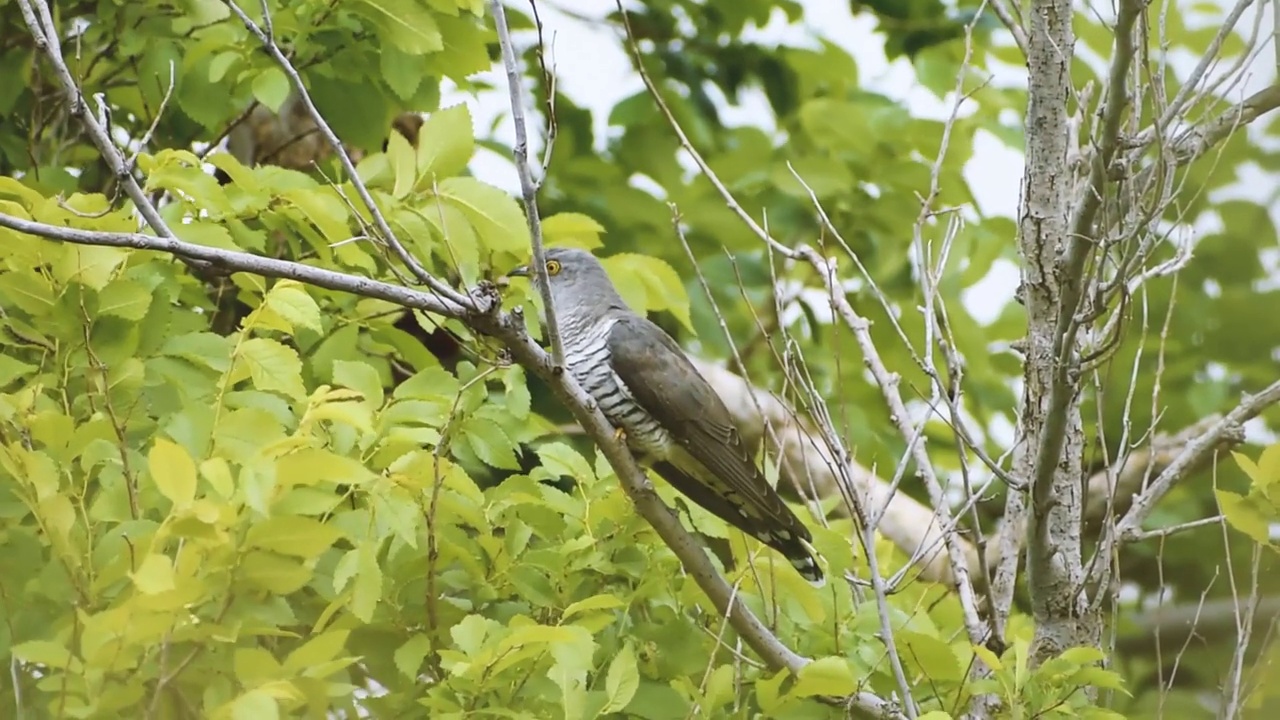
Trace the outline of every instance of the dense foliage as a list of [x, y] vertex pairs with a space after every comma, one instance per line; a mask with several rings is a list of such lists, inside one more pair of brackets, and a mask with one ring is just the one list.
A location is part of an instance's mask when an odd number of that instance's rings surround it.
[[[868, 576], [867, 555], [838, 494], [821, 499], [829, 526], [812, 525], [833, 582], [814, 590], [774, 555], [659, 484], [659, 493], [709, 545], [742, 599], [796, 652], [817, 659], [796, 677], [762, 667], [619, 489], [611, 469], [548, 390], [491, 341], [461, 323], [314, 286], [192, 266], [163, 253], [65, 243], [0, 229], [0, 649], [11, 664], [0, 706], [20, 717], [316, 717], [360, 707], [374, 717], [840, 717], [825, 697], [898, 691], [873, 593], [839, 576]], [[1016, 299], [977, 320], [975, 287], [999, 264], [1017, 263], [1015, 221], [975, 210], [975, 140], [987, 134], [1021, 151], [1026, 88], [988, 83], [988, 66], [1024, 64], [999, 24], [970, 2], [854, 2], [850, 11], [876, 19], [889, 57], [903, 57], [938, 99], [968, 93], [967, 109], [952, 121], [919, 117], [894, 98], [866, 89], [852, 55], [831, 41], [781, 47], [739, 39], [774, 15], [803, 19], [797, 2], [660, 0], [630, 15], [640, 54], [676, 120], [745, 210], [785, 244], [809, 243], [836, 257], [847, 293], [914, 408], [930, 398], [930, 379], [915, 358], [927, 331], [911, 228], [937, 242], [954, 231], [940, 294], [964, 369], [964, 408], [990, 457], [1006, 454], [1019, 409], [1025, 315]], [[537, 135], [554, 105], [555, 140], [539, 193], [547, 243], [599, 250], [622, 293], [701, 357], [721, 361], [806, 411], [821, 396], [855, 459], [889, 479], [907, 452], [848, 328], [833, 319], [816, 272], [767, 252], [703, 174], [689, 173], [677, 137], [647, 90], [616, 104], [601, 139], [580, 100], [549, 91], [527, 6], [511, 7]], [[274, 60], [221, 0], [101, 1], [54, 6], [64, 57], [94, 116], [107, 118], [179, 238], [395, 281], [395, 258], [371, 239], [370, 217]], [[1274, 525], [1280, 453], [1248, 447], [1181, 484], [1149, 518], [1153, 529], [1226, 513], [1230, 520], [1127, 546], [1113, 562], [1117, 587], [1104, 649], [1082, 648], [1029, 668], [1030, 619], [1015, 613], [1003, 658], [966, 638], [956, 597], [946, 584], [907, 579], [889, 597], [894, 642], [921, 711], [961, 715], [973, 693], [994, 692], [1028, 717], [1120, 715], [1210, 718], [1237, 645], [1237, 627], [1164, 637], [1151, 609], [1252, 596], [1274, 610], [1274, 554], [1256, 554]], [[477, 126], [467, 105], [440, 106], [442, 81], [467, 92], [506, 94], [475, 79], [499, 57], [492, 18], [481, 0], [268, 1], [272, 29], [399, 237], [431, 273], [469, 287], [527, 261], [531, 239], [519, 200], [468, 172], [478, 147], [507, 153], [513, 139]], [[1200, 227], [1191, 264], [1141, 287], [1085, 397], [1089, 468], [1099, 470], [1159, 433], [1176, 433], [1275, 380], [1280, 335], [1276, 232], [1266, 201], [1222, 191], [1248, 175], [1280, 167], [1279, 127], [1264, 119], [1181, 171], [1165, 218], [1172, 233]], [[135, 232], [135, 208], [89, 138], [13, 0], [0, 3], [0, 213], [66, 228]], [[1175, 9], [1159, 17], [1178, 48], [1202, 54], [1217, 32]], [[926, 425], [930, 457], [943, 475], [962, 471], [953, 431], [938, 418]], [[726, 126], [723, 106], [762, 90], [772, 116], [755, 125]], [[1112, 45], [1107, 25], [1082, 7], [1076, 16], [1080, 46], [1105, 59]], [[974, 537], [994, 528], [1005, 489], [997, 484], [963, 526]], [[1270, 618], [1257, 617], [1249, 690], [1266, 677]], [[885, 577], [906, 565], [911, 552], [881, 537], [872, 550]], [[531, 288], [512, 281], [502, 294], [537, 325]], [[1103, 65], [1076, 59], [1074, 86], [1102, 82]], [[559, 46], [559, 73], [592, 60]], [[934, 210], [921, 216], [943, 140]], [[1227, 99], [1197, 107], [1192, 123], [1226, 109]], [[1247, 53], [1235, 33], [1222, 48], [1228, 62]], [[899, 492], [926, 498], [909, 467]], [[427, 114], [407, 131], [395, 122], [407, 111]], [[822, 225], [815, 199], [841, 234], [839, 242]], [[1262, 683], [1250, 697], [1258, 708], [1275, 689]], [[970, 670], [978, 659], [996, 672], [976, 681]], [[851, 269], [846, 250], [859, 259], [874, 285]], [[1274, 408], [1256, 426], [1280, 427]]]

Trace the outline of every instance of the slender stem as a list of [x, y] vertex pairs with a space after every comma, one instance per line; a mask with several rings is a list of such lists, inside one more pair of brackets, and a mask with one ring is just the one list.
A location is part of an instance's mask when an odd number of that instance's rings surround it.
[[520, 182], [532, 246], [534, 276], [545, 308], [546, 329], [556, 366], [562, 369], [565, 365], [565, 357], [552, 295], [550, 291], [537, 199], [537, 187], [533, 180], [528, 158], [528, 143], [527, 126], [522, 99], [521, 82], [510, 32], [501, 0], [491, 0], [490, 6], [494, 19], [506, 73], [515, 130], [516, 142], [513, 150], [514, 162]]

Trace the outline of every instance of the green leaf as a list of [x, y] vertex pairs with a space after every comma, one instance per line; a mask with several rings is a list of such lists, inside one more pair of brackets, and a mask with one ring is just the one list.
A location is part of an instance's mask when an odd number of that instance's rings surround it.
[[817, 659], [801, 668], [797, 676], [797, 681], [790, 694], [799, 697], [808, 697], [818, 695], [823, 695], [840, 697], [848, 695], [856, 690], [857, 684], [848, 661], [843, 658], [830, 656]]
[[382, 594], [383, 574], [377, 559], [377, 551], [374, 543], [364, 543], [359, 547], [357, 569], [350, 606], [352, 614], [365, 623], [372, 622], [374, 612]]
[[312, 518], [301, 516], [278, 516], [265, 519], [249, 528], [245, 541], [246, 547], [267, 549], [285, 555], [306, 559], [315, 558], [329, 548], [342, 534], [338, 529]]
[[420, 189], [429, 189], [432, 182], [457, 175], [465, 169], [474, 152], [474, 136], [471, 116], [467, 104], [459, 104], [433, 112], [425, 121], [419, 133], [419, 142], [417, 152], [417, 169], [421, 178]]
[[275, 340], [263, 338], [253, 338], [242, 343], [237, 353], [233, 377], [240, 377], [246, 372], [252, 379], [254, 386], [260, 390], [281, 392], [293, 398], [303, 398], [307, 394], [302, 382], [302, 365], [296, 351]]
[[398, 648], [393, 655], [393, 660], [397, 669], [407, 678], [414, 679], [418, 676], [418, 671], [431, 648], [432, 644], [429, 636], [420, 633], [415, 635]]
[[318, 305], [301, 283], [291, 280], [282, 280], [275, 284], [264, 299], [263, 306], [287, 322], [293, 328], [302, 327], [322, 332], [321, 313]]
[[289, 654], [282, 665], [285, 671], [301, 673], [311, 667], [323, 664], [337, 658], [344, 649], [350, 631], [345, 629], [338, 629], [328, 631], [318, 636], [312, 638]]
[[633, 646], [628, 642], [612, 661], [606, 676], [606, 689], [607, 703], [600, 713], [605, 714], [619, 711], [627, 706], [636, 692], [640, 680]]
[[252, 93], [259, 102], [274, 113], [278, 113], [292, 90], [291, 84], [288, 78], [281, 69], [273, 64], [263, 71], [257, 74], [252, 83]]
[[537, 453], [544, 468], [554, 476], [566, 476], [581, 481], [588, 480], [595, 481], [595, 475], [587, 461], [576, 451], [563, 442], [552, 442], [538, 447]]
[[99, 314], [110, 315], [133, 321], [139, 321], [145, 317], [153, 300], [151, 292], [141, 283], [126, 279], [118, 279], [110, 282], [99, 292]]
[[459, 429], [477, 458], [494, 468], [516, 470], [520, 467], [515, 452], [515, 443], [494, 420], [474, 415], [469, 417], [461, 424]]
[[277, 720], [279, 716], [279, 707], [276, 699], [262, 689], [254, 689], [238, 697], [231, 706], [231, 720]]
[[185, 507], [191, 503], [195, 495], [197, 480], [195, 463], [184, 448], [164, 438], [159, 438], [148, 455], [149, 470], [152, 480], [160, 491], [173, 503], [175, 508]]
[[602, 247], [601, 235], [605, 232], [605, 228], [592, 218], [584, 214], [565, 211], [543, 219], [542, 228], [544, 238], [549, 245], [573, 247], [589, 250]]
[[145, 557], [137, 571], [130, 575], [137, 589], [144, 594], [153, 595], [175, 589], [175, 579], [174, 570], [171, 559], [163, 554], [151, 553]]
[[376, 369], [367, 363], [353, 361], [335, 360], [333, 364], [333, 379], [336, 384], [359, 392], [370, 405], [375, 408], [381, 407], [384, 400], [384, 392], [382, 380]]
[[1221, 511], [1231, 526], [1261, 544], [1270, 544], [1269, 529], [1270, 519], [1268, 515], [1260, 510], [1260, 503], [1251, 498], [1224, 490], [1214, 490]]
[[470, 177], [450, 177], [438, 183], [438, 193], [441, 198], [458, 208], [469, 220], [481, 241], [491, 250], [524, 253], [529, 246], [529, 234], [524, 213], [514, 199], [502, 190]]
[[381, 36], [403, 51], [412, 54], [420, 54], [441, 51], [444, 46], [442, 36], [433, 15], [413, 0], [362, 0], [355, 4], [357, 12], [361, 11], [378, 25], [382, 31]]

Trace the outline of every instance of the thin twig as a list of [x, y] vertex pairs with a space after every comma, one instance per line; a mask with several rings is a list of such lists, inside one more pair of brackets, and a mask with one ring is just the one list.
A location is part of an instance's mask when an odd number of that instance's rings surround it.
[[357, 172], [355, 165], [338, 137], [316, 107], [298, 71], [277, 44], [271, 31], [270, 13], [263, 7], [264, 27], [258, 26], [234, 0], [223, 0], [245, 26], [259, 41], [289, 79], [294, 91], [321, 133], [329, 143], [354, 188], [372, 217], [382, 239], [397, 257], [410, 271], [416, 279], [446, 300], [465, 307], [470, 300], [467, 296], [430, 274], [396, 237], [382, 212]]
[[550, 288], [537, 201], [537, 189], [533, 180], [528, 158], [528, 137], [519, 74], [514, 49], [503, 6], [501, 0], [491, 0], [490, 9], [494, 18], [508, 84], [516, 141], [513, 151], [514, 160], [522, 191], [532, 247], [534, 277], [545, 308], [546, 331], [556, 365], [561, 368], [565, 367], [565, 356], [552, 294]]

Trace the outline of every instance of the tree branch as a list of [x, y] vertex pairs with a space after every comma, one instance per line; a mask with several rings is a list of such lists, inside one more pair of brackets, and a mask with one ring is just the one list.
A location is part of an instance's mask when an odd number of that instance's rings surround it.
[[45, 224], [0, 213], [0, 226], [22, 233], [74, 244], [104, 246], [166, 253], [179, 258], [197, 261], [207, 266], [233, 272], [245, 272], [264, 277], [296, 280], [314, 286], [392, 302], [402, 307], [421, 310], [456, 319], [467, 319], [470, 314], [484, 311], [485, 305], [475, 305], [476, 292], [465, 307], [433, 294], [359, 276], [324, 269], [301, 263], [194, 244], [177, 239], [144, 234], [95, 231]]
[[1152, 483], [1133, 501], [1133, 505], [1113, 530], [1113, 537], [1123, 541], [1140, 538], [1142, 523], [1158, 501], [1176, 484], [1207, 458], [1230, 434], [1239, 432], [1240, 426], [1270, 406], [1280, 402], [1280, 380], [1255, 394], [1244, 398], [1239, 405], [1197, 438], [1189, 443]]
[[491, 0], [490, 9], [494, 18], [508, 84], [516, 141], [513, 151], [514, 161], [521, 187], [531, 239], [533, 262], [533, 275], [545, 309], [546, 332], [555, 362], [560, 367], [564, 367], [565, 356], [552, 294], [550, 290], [537, 199], [537, 188], [533, 180], [528, 158], [528, 137], [519, 75], [515, 53], [503, 6], [501, 0]]
[[176, 241], [176, 236], [160, 216], [158, 211], [149, 200], [134, 175], [134, 169], [110, 137], [110, 131], [87, 107], [85, 97], [66, 64], [62, 53], [58, 31], [53, 22], [51, 12], [45, 0], [19, 0], [20, 11], [35, 40], [37, 48], [43, 50], [66, 94], [69, 114], [81, 122], [94, 145], [143, 218], [161, 237]]
[[430, 274], [397, 238], [366, 186], [359, 176], [355, 166], [340, 139], [324, 119], [311, 98], [299, 73], [276, 43], [272, 33], [269, 12], [264, 2], [263, 12], [265, 29], [257, 25], [234, 0], [224, 0], [227, 6], [241, 21], [249, 32], [254, 35], [290, 80], [299, 101], [303, 104], [319, 131], [332, 147], [351, 183], [370, 214], [383, 239], [400, 261], [407, 267], [417, 280], [442, 297], [455, 303], [465, 305], [467, 297], [444, 282]]
[[[890, 484], [853, 460], [847, 459], [847, 471], [838, 471], [838, 459], [795, 411], [774, 394], [750, 385], [748, 381], [720, 365], [696, 358], [690, 359], [724, 401], [746, 443], [751, 447], [764, 440], [768, 454], [779, 459], [783, 476], [811, 481], [820, 498], [841, 494], [840, 486], [846, 476], [856, 487], [849, 490], [864, 495], [870, 506], [883, 509], [880, 520], [875, 529], [918, 563], [920, 578], [954, 587], [956, 580], [944, 547], [943, 532], [947, 529], [938, 523], [934, 511], [908, 496], [891, 491]], [[970, 566], [977, 562], [977, 550], [962, 538], [956, 539]]]

